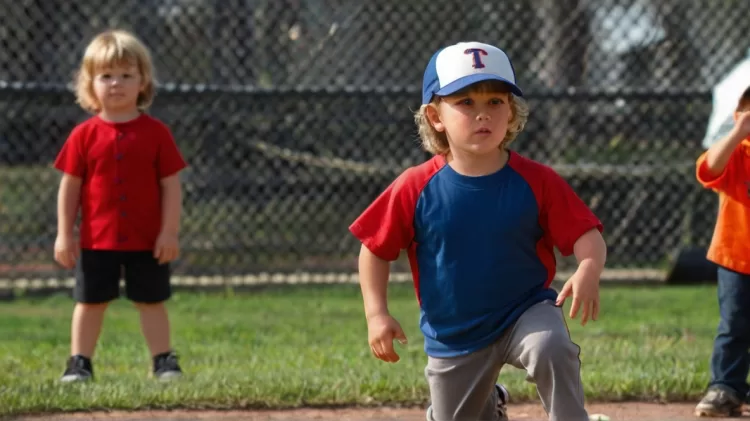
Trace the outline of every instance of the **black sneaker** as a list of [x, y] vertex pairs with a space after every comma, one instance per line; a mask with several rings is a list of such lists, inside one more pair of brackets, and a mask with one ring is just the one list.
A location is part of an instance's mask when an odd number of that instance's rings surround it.
[[170, 351], [158, 355], [153, 358], [153, 376], [162, 381], [167, 381], [178, 378], [182, 376], [182, 371], [178, 363], [178, 359], [175, 353]]
[[699, 417], [736, 417], [742, 415], [742, 410], [743, 402], [735, 393], [728, 389], [721, 387], [713, 387], [708, 390], [706, 394], [696, 407], [695, 411], [695, 415]]
[[510, 395], [507, 389], [501, 384], [496, 384], [495, 387], [497, 395], [497, 404], [496, 408], [499, 420], [503, 421], [508, 420], [508, 414], [507, 405], [510, 399]]
[[60, 381], [66, 383], [78, 382], [92, 380], [93, 378], [93, 368], [91, 360], [89, 358], [79, 355], [74, 355], [69, 358], [67, 362], [67, 367]]

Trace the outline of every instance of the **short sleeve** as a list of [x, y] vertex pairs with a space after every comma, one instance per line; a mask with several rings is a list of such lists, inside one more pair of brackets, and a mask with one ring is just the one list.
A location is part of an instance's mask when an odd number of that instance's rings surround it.
[[547, 233], [564, 257], [573, 254], [575, 242], [584, 234], [593, 229], [603, 232], [603, 225], [591, 210], [580, 198], [563, 178], [551, 169], [548, 169], [545, 176], [544, 185], [542, 220], [546, 223]]
[[718, 190], [725, 190], [727, 186], [732, 185], [737, 177], [738, 172], [743, 169], [742, 161], [743, 149], [741, 145], [734, 150], [723, 172], [717, 176], [711, 175], [706, 162], [708, 151], [701, 154], [696, 163], [696, 177], [698, 181], [703, 187]]
[[349, 227], [350, 232], [357, 238], [374, 254], [384, 260], [393, 261], [397, 259], [402, 249], [406, 249], [411, 243], [414, 236], [413, 221], [418, 193], [418, 188], [410, 179], [410, 171], [408, 170], [403, 173], [379, 195]]
[[158, 173], [160, 179], [171, 176], [183, 169], [187, 167], [186, 163], [178, 148], [171, 132], [165, 125], [163, 136], [159, 136], [160, 140], [158, 158]]
[[86, 169], [83, 143], [85, 139], [83, 134], [79, 127], [73, 129], [63, 145], [54, 162], [54, 168], [62, 172], [76, 177], [83, 178]]

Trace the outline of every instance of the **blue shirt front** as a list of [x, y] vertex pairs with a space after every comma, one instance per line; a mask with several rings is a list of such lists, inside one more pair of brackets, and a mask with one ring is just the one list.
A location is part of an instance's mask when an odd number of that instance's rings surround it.
[[556, 268], [554, 246], [565, 256], [570, 255], [578, 238], [590, 229], [604, 230], [601, 223], [561, 177], [550, 168], [511, 152], [507, 165], [493, 175], [470, 177], [458, 174], [441, 155], [405, 171], [351, 224], [350, 231], [376, 256], [389, 261], [397, 260], [401, 250], [407, 250], [418, 300], [421, 307], [420, 326], [425, 339], [425, 351], [429, 356], [446, 358], [470, 353], [494, 343], [530, 306], [547, 299], [556, 299], [558, 293], [550, 287]]
[[508, 165], [492, 175], [477, 177], [462, 176], [447, 164], [428, 182], [418, 199], [414, 219], [416, 253], [419, 272], [419, 295], [421, 303], [420, 326], [426, 338], [425, 348], [429, 355], [444, 357], [471, 352], [490, 344], [528, 307], [542, 300], [556, 297], [554, 290], [545, 288], [547, 270], [537, 255], [536, 246], [543, 235], [538, 219], [539, 211], [535, 197], [528, 183]]

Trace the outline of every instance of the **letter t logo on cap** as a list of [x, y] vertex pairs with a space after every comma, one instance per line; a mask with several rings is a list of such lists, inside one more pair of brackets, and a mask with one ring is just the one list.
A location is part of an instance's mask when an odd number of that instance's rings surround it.
[[489, 54], [485, 50], [477, 48], [465, 49], [464, 54], [473, 54], [473, 67], [478, 69], [486, 67], [482, 61], [481, 56], [486, 56]]

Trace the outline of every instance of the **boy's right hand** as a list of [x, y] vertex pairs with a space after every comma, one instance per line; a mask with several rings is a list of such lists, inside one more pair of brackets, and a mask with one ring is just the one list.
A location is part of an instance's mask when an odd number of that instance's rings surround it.
[[73, 236], [63, 235], [58, 235], [55, 242], [54, 249], [54, 258], [59, 264], [67, 269], [71, 269], [74, 268], [79, 255], [79, 248]]
[[750, 138], [750, 111], [743, 111], [745, 112], [740, 112], [737, 116], [734, 128], [735, 133], [742, 139]]
[[399, 323], [393, 317], [388, 314], [383, 314], [368, 318], [368, 337], [370, 348], [376, 358], [386, 362], [397, 362], [400, 358], [394, 349], [393, 340], [395, 339], [403, 344], [407, 344], [407, 339]]

